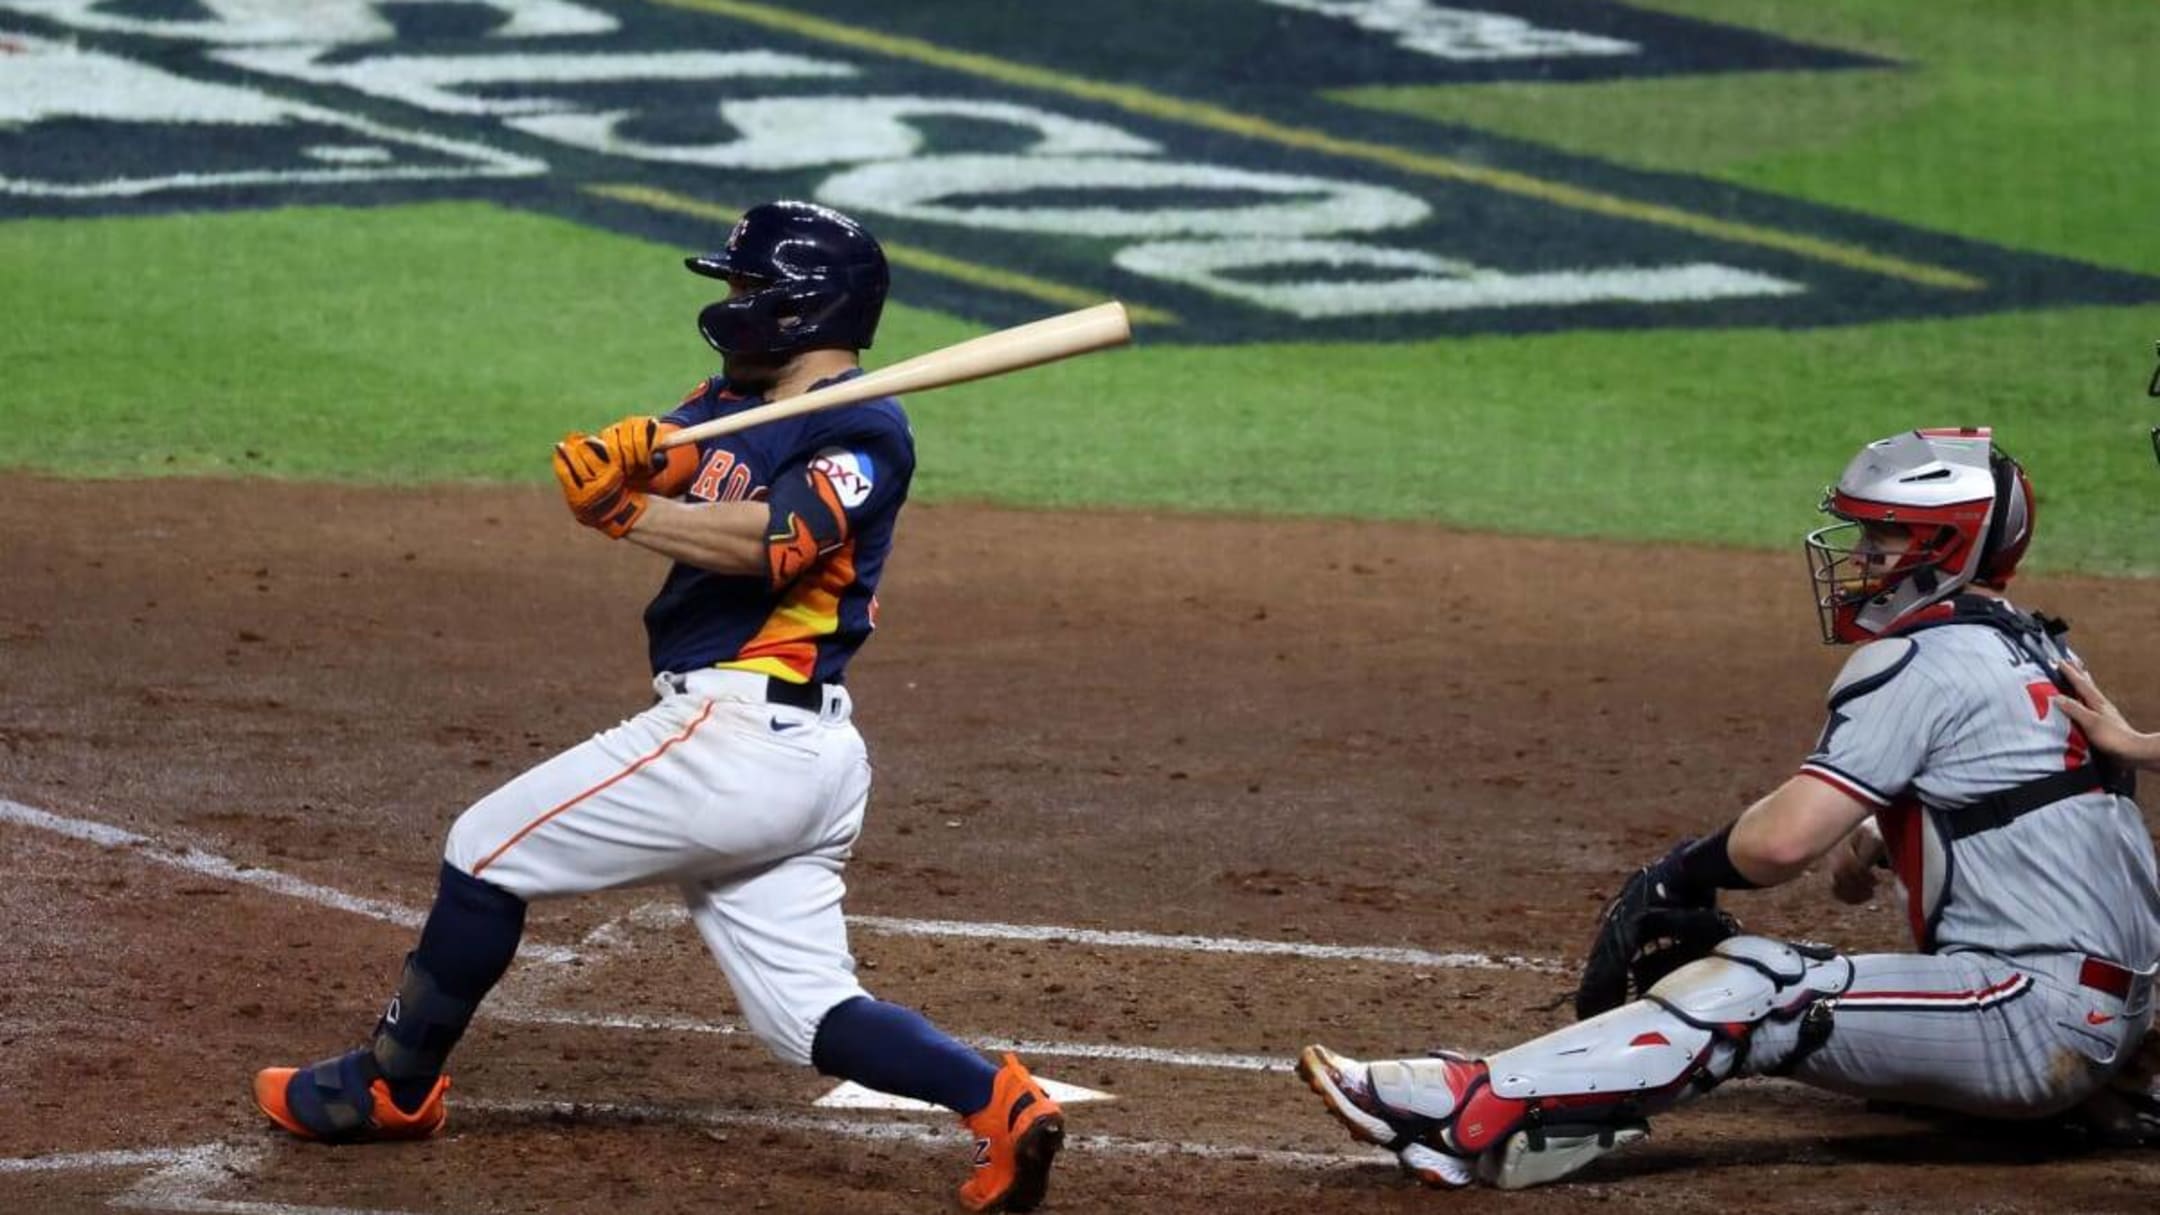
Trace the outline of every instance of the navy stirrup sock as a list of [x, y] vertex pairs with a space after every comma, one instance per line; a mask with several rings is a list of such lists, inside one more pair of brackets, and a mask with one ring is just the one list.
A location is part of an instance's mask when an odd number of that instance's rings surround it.
[[441, 867], [438, 893], [412, 959], [432, 975], [444, 991], [458, 998], [477, 1002], [498, 982], [512, 961], [521, 938], [526, 912], [526, 901], [445, 861]]
[[847, 1000], [826, 1012], [813, 1041], [812, 1061], [818, 1072], [848, 1080], [875, 1090], [938, 1104], [964, 1115], [983, 1109], [992, 1098], [997, 1069], [978, 1053], [946, 1035], [913, 1009], [863, 996]]
[[408, 955], [399, 988], [375, 1029], [370, 1050], [399, 1107], [411, 1112], [425, 1099], [439, 1077], [448, 1054], [465, 1031], [479, 1003], [507, 971], [521, 938], [527, 904], [522, 899], [444, 862], [438, 892], [415, 951]]

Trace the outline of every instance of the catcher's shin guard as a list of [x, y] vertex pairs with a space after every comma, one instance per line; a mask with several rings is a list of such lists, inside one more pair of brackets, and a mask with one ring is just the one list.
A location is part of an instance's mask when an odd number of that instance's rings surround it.
[[[1645, 1137], [1648, 1117], [1714, 1087], [1747, 1065], [1754, 1071], [1784, 1071], [1828, 1038], [1829, 1017], [1806, 1014], [1851, 986], [1852, 962], [1829, 951], [1744, 934], [1718, 942], [1710, 956], [1682, 966], [1654, 985], [1643, 999], [1486, 1059], [1495, 1098], [1524, 1102], [1523, 1120], [1480, 1164], [1480, 1178], [1501, 1188], [1520, 1188], [1561, 1178], [1610, 1151]], [[1793, 1047], [1778, 1059], [1749, 1059], [1750, 1042], [1760, 1024], [1803, 1019]]]
[[[1721, 942], [1711, 956], [1682, 966], [1657, 984], [1646, 998], [1481, 1060], [1456, 1055], [1362, 1064], [1314, 1046], [1300, 1059], [1300, 1072], [1357, 1137], [1395, 1149], [1412, 1171], [1435, 1184], [1463, 1185], [1471, 1177], [1502, 1189], [1522, 1188], [1562, 1178], [1604, 1154], [1647, 1136], [1648, 1118], [1730, 1077], [1746, 1062], [1758, 1071], [1783, 1070], [1828, 1036], [1828, 1018], [1808, 1018], [1792, 1050], [1775, 1060], [1747, 1059], [1754, 1029], [1766, 1021], [1791, 1021], [1845, 990], [1853, 976], [1849, 960], [1760, 937], [1740, 936]], [[1441, 1161], [1431, 1178], [1417, 1164], [1434, 1164], [1434, 1152], [1463, 1164], [1458, 1168]]]

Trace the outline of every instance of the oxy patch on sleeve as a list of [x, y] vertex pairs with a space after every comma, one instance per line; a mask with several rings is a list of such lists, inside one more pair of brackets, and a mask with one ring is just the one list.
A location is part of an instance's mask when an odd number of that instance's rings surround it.
[[838, 447], [823, 449], [812, 459], [809, 466], [812, 471], [822, 474], [831, 483], [835, 495], [843, 507], [853, 509], [867, 501], [875, 487], [876, 470], [869, 454]]

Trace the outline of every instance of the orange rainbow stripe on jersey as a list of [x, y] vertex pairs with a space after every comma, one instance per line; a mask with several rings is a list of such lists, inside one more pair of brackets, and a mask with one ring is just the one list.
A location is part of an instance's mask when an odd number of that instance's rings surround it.
[[855, 581], [854, 543], [852, 539], [833, 550], [789, 589], [755, 636], [743, 645], [735, 659], [715, 664], [721, 668], [755, 671], [795, 683], [808, 683], [814, 676], [818, 659], [817, 640], [838, 633], [841, 594]]

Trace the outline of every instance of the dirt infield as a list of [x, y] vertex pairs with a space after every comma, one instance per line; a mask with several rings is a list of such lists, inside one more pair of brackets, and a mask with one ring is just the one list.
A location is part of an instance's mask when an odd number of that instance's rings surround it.
[[[1071, 1109], [1077, 1140], [1052, 1191], [1052, 1211], [1569, 1210], [1612, 1203], [1669, 1211], [2152, 1210], [2160, 1154], [2076, 1154], [2016, 1133], [1915, 1123], [1782, 1083], [1736, 1084], [1570, 1185], [1519, 1195], [1420, 1192], [1343, 1138], [1286, 1070], [1296, 1045], [1316, 1038], [1358, 1053], [1496, 1047], [1559, 1022], [1557, 962], [1579, 951], [1597, 901], [1632, 863], [1732, 813], [1787, 774], [1816, 731], [1821, 692], [1842, 656], [1816, 644], [1799, 555], [1497, 538], [1406, 526], [910, 507], [884, 591], [880, 634], [850, 674], [880, 773], [850, 899], [867, 985], [975, 1039], [1028, 1040], [1040, 1074], [1116, 1095]], [[544, 490], [389, 491], [175, 481], [80, 484], [11, 477], [0, 511], [0, 793], [17, 811], [1, 821], [0, 1210], [454, 1211], [935, 1211], [959, 1178], [964, 1145], [945, 1118], [814, 1108], [831, 1083], [773, 1063], [742, 1033], [720, 973], [650, 891], [535, 907], [527, 940], [556, 951], [524, 960], [459, 1052], [450, 1134], [427, 1144], [330, 1150], [284, 1141], [262, 1126], [244, 1094], [253, 1067], [310, 1059], [358, 1040], [393, 982], [452, 817], [497, 782], [645, 702], [640, 610], [661, 572], [656, 558], [578, 532]], [[2084, 653], [2135, 716], [2160, 719], [2160, 584], [2034, 579], [2021, 598], [2073, 617]], [[1168, 944], [994, 939], [905, 931], [896, 919], [1034, 925], [1463, 953], [1453, 962], [1201, 952]], [[1896, 948], [1893, 909], [1836, 907], [1814, 881], [1733, 904], [1758, 930]]]

